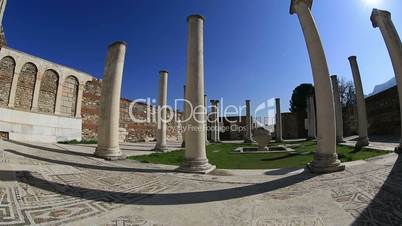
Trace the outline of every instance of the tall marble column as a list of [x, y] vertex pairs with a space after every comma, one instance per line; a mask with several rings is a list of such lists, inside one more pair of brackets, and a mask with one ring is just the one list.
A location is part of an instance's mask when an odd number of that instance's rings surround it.
[[39, 110], [38, 106], [39, 102], [39, 100], [40, 88], [44, 72], [44, 70], [43, 69], [39, 69], [37, 73], [36, 80], [35, 82], [33, 96], [31, 110], [33, 112], [38, 112]]
[[312, 95], [311, 95], [307, 97], [307, 118], [308, 138], [310, 138], [315, 139], [317, 134], [316, 133], [316, 113], [314, 100], [314, 96]]
[[208, 173], [214, 170], [216, 167], [210, 164], [209, 164], [206, 153], [205, 136], [205, 128], [204, 93], [204, 60], [203, 41], [204, 19], [201, 15], [192, 15], [187, 18], [188, 26], [187, 61], [186, 94], [186, 99], [191, 103], [192, 107], [186, 110], [186, 114], [191, 116], [186, 125], [188, 127], [185, 136], [186, 145], [185, 152], [185, 158], [178, 170], [183, 172], [196, 173]]
[[154, 149], [154, 151], [160, 152], [164, 152], [168, 150], [166, 140], [166, 133], [167, 129], [166, 118], [167, 96], [168, 76], [168, 72], [163, 70], [159, 72], [160, 76], [159, 87], [159, 94], [157, 112], [157, 126], [156, 145]]
[[369, 144], [367, 126], [367, 120], [366, 107], [361, 78], [356, 56], [352, 56], [348, 58], [349, 60], [352, 72], [355, 88], [357, 104], [358, 116], [358, 130], [359, 136], [356, 144], [356, 148], [359, 148], [370, 145]]
[[251, 107], [250, 100], [246, 100], [246, 136], [244, 142], [245, 143], [251, 143], [253, 142], [252, 135], [252, 124], [251, 111]]
[[220, 141], [220, 132], [219, 113], [219, 100], [211, 100], [211, 111], [212, 121], [211, 142], [215, 143], [219, 143]]
[[343, 123], [342, 112], [342, 108], [339, 90], [338, 79], [336, 75], [332, 75], [331, 78], [333, 92], [334, 100], [335, 111], [336, 125], [336, 139], [337, 143], [341, 143], [345, 142], [343, 138]]
[[317, 131], [318, 139], [317, 150], [314, 156], [314, 160], [307, 165], [313, 173], [327, 173], [344, 170], [345, 166], [339, 161], [336, 151], [336, 134], [334, 102], [332, 91], [331, 81], [329, 75], [329, 71], [325, 55], [318, 31], [316, 27], [315, 22], [311, 13], [310, 9], [312, 5], [312, 0], [291, 0], [290, 14], [297, 14], [303, 31], [310, 59], [313, 75], [315, 89], [317, 109]]
[[276, 122], [275, 126], [276, 138], [276, 142], [281, 142], [283, 141], [282, 134], [282, 124], [281, 109], [280, 98], [276, 98], [275, 100], [276, 106], [276, 118], [275, 116]]
[[181, 124], [182, 128], [182, 142], [181, 147], [184, 148], [185, 146], [185, 129], [186, 131], [185, 123], [185, 119], [187, 118], [185, 113], [186, 105], [187, 105], [186, 100], [186, 85], [184, 85], [183, 88], [183, 100], [184, 98], [183, 105], [182, 120]]
[[108, 47], [108, 52], [102, 84], [100, 107], [100, 113], [98, 123], [98, 144], [95, 153], [96, 156], [109, 160], [116, 160], [125, 158], [119, 147], [119, 130], [120, 108], [121, 86], [124, 66], [125, 56], [127, 46], [125, 42], [119, 41], [112, 44]]
[[[391, 17], [391, 13], [387, 11], [377, 9], [373, 9], [371, 17], [372, 24], [374, 28], [379, 27], [383, 37], [389, 53], [392, 63], [396, 79], [399, 96], [399, 103], [401, 111], [401, 131], [402, 129], [402, 45], [397, 31], [392, 21]], [[401, 143], [394, 151], [398, 153], [402, 153], [402, 138]], [[402, 131], [401, 134], [402, 137]]]
[[204, 99], [205, 115], [205, 138], [206, 136], [205, 140], [207, 145], [209, 144], [208, 137], [208, 100], [207, 95], [204, 95]]

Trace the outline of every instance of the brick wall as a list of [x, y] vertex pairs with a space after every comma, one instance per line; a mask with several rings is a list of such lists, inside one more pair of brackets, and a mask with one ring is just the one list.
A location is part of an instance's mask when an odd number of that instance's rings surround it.
[[[83, 95], [82, 110], [81, 109], [83, 122], [82, 135], [84, 140], [96, 140], [97, 136], [97, 124], [99, 117], [99, 109], [101, 93], [101, 80], [94, 80], [86, 83]], [[137, 123], [132, 121], [129, 114], [129, 108], [131, 101], [127, 99], [121, 99], [120, 104], [120, 128], [124, 128], [127, 132], [126, 138], [126, 142], [134, 142], [155, 139], [156, 131], [157, 127], [156, 120], [153, 120], [149, 123]], [[136, 103], [132, 109], [132, 113], [136, 119], [146, 119], [147, 115], [147, 108], [150, 108], [152, 113], [153, 107], [140, 103]], [[179, 133], [178, 124], [174, 121], [168, 124], [167, 137], [171, 140], [176, 140], [180, 138], [181, 134]], [[177, 117], [181, 117], [179, 113]]]
[[61, 104], [60, 108], [60, 112], [63, 114], [70, 116], [74, 116], [75, 114], [77, 97], [78, 93], [78, 85], [79, 85], [78, 81], [75, 77], [71, 76], [70, 76], [65, 79], [65, 80], [62, 86]]
[[28, 111], [30, 111], [30, 110], [32, 106], [33, 95], [36, 78], [37, 73], [37, 69], [35, 65], [31, 63], [28, 63], [24, 64], [19, 75], [16, 92], [15, 101], [15, 107], [16, 109], [20, 109]]
[[[398, 94], [397, 87], [395, 86], [375, 95], [365, 98], [366, 104], [368, 127], [368, 131], [369, 135], [400, 135], [400, 114]], [[344, 130], [345, 136], [353, 135], [358, 133], [358, 119], [356, 105], [345, 110], [345, 108], [343, 117], [344, 121]]]
[[399, 135], [401, 130], [400, 129], [401, 122], [400, 121], [400, 112], [398, 94], [397, 88], [396, 86], [372, 96], [366, 98], [366, 104], [368, 119], [368, 131], [370, 135], [397, 134]]
[[59, 78], [58, 74], [55, 71], [51, 70], [46, 70], [44, 74], [42, 79], [40, 88], [39, 97], [38, 107], [40, 112], [49, 113], [54, 113], [55, 109], [56, 98], [58, 82]]
[[3, 107], [8, 105], [10, 91], [14, 72], [15, 68], [15, 61], [10, 57], [4, 57], [0, 62], [0, 106], [4, 106]]

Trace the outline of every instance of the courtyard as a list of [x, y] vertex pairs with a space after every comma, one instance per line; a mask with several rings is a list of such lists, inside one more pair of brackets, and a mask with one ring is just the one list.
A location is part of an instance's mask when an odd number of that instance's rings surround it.
[[[345, 171], [322, 175], [312, 174], [302, 168], [297, 169], [247, 170], [226, 170], [223, 176], [221, 171], [214, 175], [185, 174], [176, 172], [174, 166], [137, 163], [130, 160], [112, 162], [93, 157], [94, 148], [90, 146], [75, 145], [27, 143], [15, 143], [2, 141], [1, 164], [0, 204], [2, 212], [0, 225], [24, 225], [37, 224], [56, 225], [60, 224], [77, 225], [299, 225], [396, 225], [401, 221], [402, 184], [401, 158], [392, 153], [371, 159], [344, 163], [348, 166]], [[125, 153], [132, 153], [147, 146], [141, 143], [127, 145]], [[180, 145], [171, 144], [173, 148]]]

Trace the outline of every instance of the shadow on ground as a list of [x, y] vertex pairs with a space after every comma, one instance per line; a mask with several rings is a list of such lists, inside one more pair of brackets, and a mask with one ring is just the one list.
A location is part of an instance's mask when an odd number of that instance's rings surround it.
[[305, 172], [287, 177], [268, 182], [240, 187], [208, 191], [174, 193], [161, 194], [147, 193], [132, 193], [113, 191], [100, 190], [91, 188], [86, 188], [54, 182], [48, 181], [40, 177], [40, 174], [23, 171], [19, 171], [15, 172], [11, 171], [0, 171], [0, 174], [6, 174], [15, 173], [17, 181], [37, 188], [67, 196], [88, 200], [124, 204], [155, 205], [168, 205], [191, 204], [221, 201], [261, 194], [293, 185], [310, 179], [314, 177], [312, 173]]
[[368, 225], [402, 225], [402, 161], [402, 157], [400, 154], [386, 180], [376, 195], [367, 207], [367, 208], [362, 211], [353, 224], [353, 226]]
[[[94, 165], [75, 162], [71, 162], [53, 159], [46, 158], [29, 154], [16, 151], [17, 150], [6, 149], [3, 151], [28, 158], [56, 164], [65, 165], [81, 168], [99, 170], [112, 171], [129, 172], [150, 173], [162, 173], [175, 172], [174, 170], [162, 169], [149, 169], [141, 168], [119, 167], [110, 166]], [[93, 155], [89, 156], [93, 158]]]

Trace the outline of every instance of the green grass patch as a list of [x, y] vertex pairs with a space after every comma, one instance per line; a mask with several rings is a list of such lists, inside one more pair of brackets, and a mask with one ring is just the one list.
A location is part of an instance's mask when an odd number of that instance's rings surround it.
[[[219, 168], [224, 169], [264, 169], [287, 168], [297, 168], [304, 167], [308, 162], [312, 161], [314, 153], [316, 149], [316, 145], [314, 141], [297, 142], [301, 145], [294, 149], [296, 153], [279, 153], [237, 154], [232, 152], [235, 148], [242, 147], [252, 146], [254, 145], [236, 144], [212, 144], [207, 146], [207, 155], [210, 163], [215, 165]], [[179, 165], [184, 159], [184, 150], [175, 151], [166, 153], [154, 153], [150, 155], [134, 156], [130, 156], [129, 159], [145, 163], [152, 163], [170, 165]], [[340, 160], [343, 162], [358, 160], [362, 160], [390, 153], [385, 151], [378, 151], [363, 149], [356, 153], [352, 147], [338, 146], [337, 150]]]

